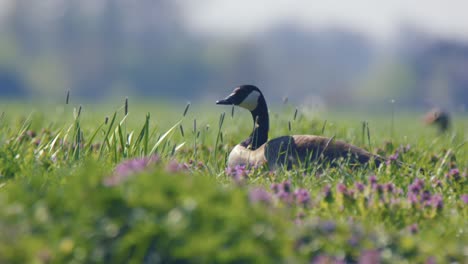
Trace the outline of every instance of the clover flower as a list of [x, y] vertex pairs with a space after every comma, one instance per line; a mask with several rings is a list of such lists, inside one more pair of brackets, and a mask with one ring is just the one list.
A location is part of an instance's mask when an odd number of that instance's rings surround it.
[[411, 225], [408, 227], [408, 230], [411, 232], [409, 233], [415, 234], [419, 232], [419, 228], [417, 224], [415, 223]]
[[464, 203], [465, 205], [468, 204], [468, 194], [463, 194], [461, 197], [461, 199]]
[[247, 178], [250, 172], [250, 170], [244, 165], [237, 165], [234, 167], [230, 167], [226, 168], [226, 174], [234, 179], [235, 182], [240, 183]]
[[387, 165], [389, 165], [397, 161], [399, 157], [399, 153], [397, 150], [395, 153], [389, 156], [386, 162]]
[[272, 197], [270, 193], [263, 188], [257, 187], [258, 188], [254, 188], [250, 189], [249, 194], [249, 199], [251, 203], [260, 203], [271, 204], [272, 200]]
[[131, 176], [137, 173], [145, 170], [151, 164], [159, 162], [159, 156], [152, 156], [150, 157], [136, 158], [123, 161], [116, 166], [111, 176], [109, 176], [102, 181], [105, 186], [114, 186], [120, 184]]
[[418, 194], [423, 190], [424, 186], [424, 181], [420, 179], [417, 178], [412, 184], [410, 184], [408, 188], [410, 193]]
[[430, 203], [432, 206], [432, 207], [437, 209], [440, 210], [443, 208], [443, 199], [441, 195], [437, 194], [431, 197]]
[[457, 181], [461, 179], [461, 177], [460, 172], [458, 168], [454, 168], [452, 169], [445, 175], [446, 179], [451, 180]]
[[356, 182], [355, 184], [355, 188], [360, 192], [363, 192], [365, 188], [365, 185], [364, 184], [360, 182]]
[[371, 185], [371, 186], [377, 183], [377, 179], [376, 175], [371, 175], [369, 178], [369, 182]]
[[185, 171], [189, 170], [190, 167], [189, 164], [185, 163], [180, 163], [176, 160], [173, 159], [168, 163], [166, 167], [166, 171], [170, 172], [171, 173], [176, 173], [181, 171]]
[[295, 199], [296, 197], [296, 202], [299, 204], [305, 205], [305, 204], [309, 203], [310, 199], [310, 195], [308, 191], [305, 189], [300, 188], [302, 189], [297, 189], [294, 193]]
[[380, 263], [380, 252], [377, 250], [366, 250], [362, 252], [361, 253], [358, 263], [361, 264], [371, 264]]

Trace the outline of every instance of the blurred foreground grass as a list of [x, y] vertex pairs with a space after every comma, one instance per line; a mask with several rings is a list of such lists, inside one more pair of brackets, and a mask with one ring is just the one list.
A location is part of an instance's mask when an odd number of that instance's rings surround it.
[[346, 166], [330, 167], [326, 164], [314, 164], [309, 168], [271, 172], [266, 168], [225, 168], [226, 156], [232, 147], [246, 137], [251, 131], [251, 116], [246, 112], [235, 108], [233, 116], [230, 108], [199, 104], [191, 105], [184, 116], [185, 105], [139, 104], [131, 101], [126, 117], [123, 104], [78, 107], [69, 105], [41, 106], [21, 104], [2, 104], [0, 121], [0, 263], [110, 262], [115, 263], [202, 262], [327, 262], [396, 263], [453, 262], [466, 263], [468, 247], [468, 190], [466, 186], [468, 162], [468, 117], [456, 116], [452, 131], [439, 136], [434, 128], [423, 127], [420, 114], [395, 112], [393, 125], [391, 114], [356, 113], [340, 112], [322, 114], [301, 112], [294, 119], [295, 107], [286, 105], [274, 108], [270, 112], [271, 125], [270, 138], [287, 134], [311, 134], [333, 136], [409, 164], [398, 169], [392, 162], [379, 168], [365, 167], [352, 170]]

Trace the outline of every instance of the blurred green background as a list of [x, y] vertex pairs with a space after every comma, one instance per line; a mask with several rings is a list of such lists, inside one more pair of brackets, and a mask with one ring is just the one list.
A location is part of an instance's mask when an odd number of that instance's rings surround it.
[[462, 27], [468, 23], [461, 12], [466, 4], [440, 3], [432, 1], [417, 4], [400, 1], [384, 4], [377, 4], [365, 0], [347, 4], [337, 2], [292, 4], [240, 1], [188, 1], [64, 0], [31, 1], [26, 0], [0, 0], [0, 97], [5, 98], [44, 100], [62, 100], [69, 89], [73, 97], [101, 101], [120, 96], [139, 96], [156, 100], [212, 100], [224, 95], [239, 84], [251, 83], [263, 88], [270, 102], [277, 103], [287, 97], [296, 105], [315, 107], [352, 107], [368, 109], [390, 109], [390, 100], [395, 99], [397, 107], [422, 110], [437, 106], [456, 112], [464, 112], [468, 101], [468, 34]]

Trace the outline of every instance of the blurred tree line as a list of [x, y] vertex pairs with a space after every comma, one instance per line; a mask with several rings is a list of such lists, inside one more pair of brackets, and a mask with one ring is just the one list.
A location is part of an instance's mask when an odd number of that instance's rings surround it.
[[11, 0], [1, 19], [0, 30], [0, 96], [19, 97], [61, 94], [70, 89], [73, 94], [94, 99], [103, 99], [121, 93], [164, 98], [202, 99], [223, 95], [234, 86], [244, 83], [254, 83], [268, 90], [269, 96], [277, 99], [286, 96], [299, 101], [318, 96], [331, 105], [364, 104], [377, 106], [390, 99], [397, 99], [403, 106], [420, 107], [433, 104], [452, 108], [465, 105], [468, 100], [468, 44], [453, 40], [440, 39], [406, 27], [396, 45], [383, 47], [361, 33], [335, 28], [310, 31], [299, 27], [293, 23], [283, 23], [248, 38], [239, 38], [223, 35], [205, 35], [189, 30], [183, 8], [174, 1], [164, 0], [160, 1], [144, 0], [136, 1], [114, 0], [57, 0], [45, 1]]

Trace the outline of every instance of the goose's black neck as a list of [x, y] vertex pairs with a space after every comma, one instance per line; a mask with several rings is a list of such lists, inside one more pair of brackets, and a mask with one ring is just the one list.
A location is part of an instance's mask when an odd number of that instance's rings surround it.
[[254, 123], [254, 130], [246, 140], [241, 143], [245, 147], [250, 147], [253, 151], [262, 145], [267, 142], [268, 138], [269, 124], [269, 118], [267, 104], [262, 94], [258, 99], [258, 103], [257, 107], [253, 110], [251, 112]]

